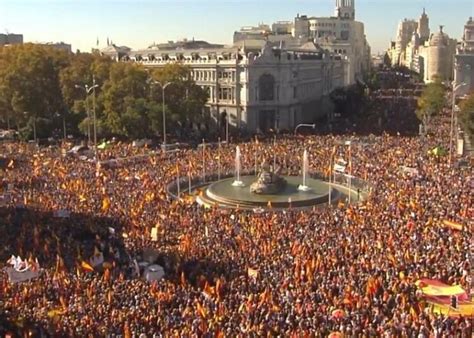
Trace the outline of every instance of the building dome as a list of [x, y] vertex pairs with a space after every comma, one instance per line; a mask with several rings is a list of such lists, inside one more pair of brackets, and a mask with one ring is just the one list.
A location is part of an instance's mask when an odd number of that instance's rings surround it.
[[443, 26], [440, 26], [440, 31], [432, 34], [430, 38], [429, 45], [432, 46], [448, 46], [449, 42], [449, 36], [443, 32]]

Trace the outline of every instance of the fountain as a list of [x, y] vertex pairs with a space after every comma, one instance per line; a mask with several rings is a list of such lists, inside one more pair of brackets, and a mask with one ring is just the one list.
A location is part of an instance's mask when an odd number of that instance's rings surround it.
[[286, 181], [283, 177], [279, 176], [279, 169], [275, 170], [274, 168], [270, 169], [266, 163], [263, 163], [260, 172], [256, 181], [250, 185], [250, 192], [255, 194], [268, 195], [278, 194], [282, 190], [286, 187]]
[[308, 165], [308, 154], [306, 149], [305, 148], [303, 155], [303, 159], [302, 164], [303, 162], [302, 168], [302, 172], [303, 180], [302, 184], [298, 186], [298, 190], [306, 192], [312, 189], [307, 185]]
[[246, 185], [241, 181], [240, 176], [241, 162], [241, 158], [240, 147], [238, 146], [236, 147], [235, 166], [235, 172], [236, 176], [234, 181], [232, 184], [232, 186], [237, 187], [243, 187]]
[[334, 185], [309, 175], [309, 165], [308, 152], [304, 150], [302, 164], [302, 176], [280, 175], [280, 168], [273, 168], [264, 161], [259, 169], [257, 166], [257, 180], [254, 174], [241, 175], [241, 153], [240, 148], [236, 146], [235, 161], [235, 174], [207, 184], [202, 191], [196, 198], [197, 203], [206, 207], [217, 207], [253, 210], [261, 210], [268, 209], [277, 210], [293, 208], [306, 208], [324, 204], [327, 205], [330, 194], [332, 203], [346, 199], [351, 190], [341, 185]]

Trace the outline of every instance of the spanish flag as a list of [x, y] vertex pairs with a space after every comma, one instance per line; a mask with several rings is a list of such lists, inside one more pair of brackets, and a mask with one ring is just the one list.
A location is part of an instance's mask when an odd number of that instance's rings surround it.
[[111, 202], [109, 198], [108, 197], [104, 197], [103, 201], [102, 202], [102, 211], [105, 212], [109, 210]]
[[256, 278], [258, 278], [259, 271], [255, 269], [253, 269], [249, 267], [247, 272], [249, 277]]
[[458, 223], [453, 222], [448, 220], [444, 220], [443, 222], [443, 226], [452, 230], [461, 231], [463, 230], [463, 225]]
[[89, 272], [93, 272], [94, 270], [92, 266], [88, 263], [84, 261], [81, 262], [81, 267], [85, 270]]
[[205, 308], [201, 305], [199, 301], [198, 301], [196, 305], [196, 309], [198, 314], [203, 318], [206, 318], [207, 316], [207, 312]]
[[467, 299], [467, 294], [465, 290], [459, 285], [454, 285], [452, 286], [441, 282], [436, 280], [425, 279], [421, 279], [415, 283], [421, 290], [425, 296], [443, 297], [456, 296], [461, 297], [461, 299]]

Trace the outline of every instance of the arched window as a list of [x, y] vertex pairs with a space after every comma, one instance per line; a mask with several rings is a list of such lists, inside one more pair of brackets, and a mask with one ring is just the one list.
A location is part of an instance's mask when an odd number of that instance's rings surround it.
[[259, 82], [259, 97], [260, 101], [270, 101], [274, 100], [275, 92], [275, 80], [273, 76], [269, 74], [265, 74], [260, 77]]

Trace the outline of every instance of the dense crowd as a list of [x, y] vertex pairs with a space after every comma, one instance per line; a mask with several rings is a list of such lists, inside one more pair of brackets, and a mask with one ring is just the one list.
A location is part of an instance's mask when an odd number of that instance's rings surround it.
[[[352, 175], [367, 180], [373, 188], [368, 199], [357, 204], [300, 210], [254, 212], [245, 210], [206, 209], [183, 197], [181, 201], [171, 200], [165, 186], [177, 175], [197, 177], [218, 171], [233, 172], [235, 145], [164, 153], [117, 144], [100, 153], [101, 159], [125, 157], [116, 168], [96, 168], [92, 163], [65, 156], [56, 148], [34, 149], [24, 144], [2, 144], [0, 152], [13, 160], [2, 172], [2, 192], [11, 196], [8, 205], [1, 209], [0, 226], [1, 235], [0, 268], [12, 254], [36, 258], [43, 270], [37, 279], [23, 283], [10, 283], [5, 272], [0, 274], [0, 307], [11, 326], [4, 324], [0, 331], [24, 330], [32, 335], [95, 336], [121, 336], [232, 337], [258, 336], [321, 337], [332, 335], [355, 337], [472, 337], [472, 318], [450, 318], [434, 314], [415, 286], [415, 281], [423, 277], [460, 285], [469, 292], [471, 282], [469, 252], [472, 218], [472, 169], [453, 168], [446, 157], [431, 157], [427, 151], [436, 146], [447, 146], [449, 125], [440, 121], [435, 136], [409, 137], [395, 135], [286, 137], [240, 145], [244, 170], [253, 170], [256, 155], [259, 160], [276, 161], [287, 173], [299, 174], [303, 150], [308, 149], [311, 171], [327, 175], [331, 155], [346, 157], [345, 140], [351, 139]], [[151, 250], [155, 251], [158, 263], [165, 268], [165, 279], [150, 283], [136, 276], [132, 262]], [[98, 252], [103, 252], [106, 264], [90, 273], [80, 265]], [[464, 231], [455, 231], [441, 226], [445, 219], [465, 225]], [[59, 209], [71, 212], [69, 218], [54, 217]], [[155, 226], [158, 233], [156, 241], [149, 235]], [[417, 169], [410, 174], [399, 168]]]

